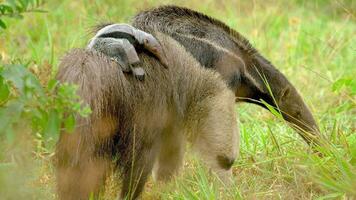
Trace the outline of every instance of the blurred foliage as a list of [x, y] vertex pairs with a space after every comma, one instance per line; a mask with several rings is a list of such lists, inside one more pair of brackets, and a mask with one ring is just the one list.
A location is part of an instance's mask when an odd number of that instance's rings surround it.
[[45, 87], [42, 86], [36, 76], [29, 71], [24, 65], [18, 64], [13, 64], [9, 65], [2, 65], [0, 69], [0, 126], [1, 134], [5, 134], [9, 139], [14, 135], [13, 130], [17, 123], [23, 123], [27, 121], [31, 122], [33, 132], [39, 133], [47, 138], [50, 137], [56, 138], [58, 135], [61, 128], [61, 122], [64, 121], [64, 127], [70, 130], [74, 129], [75, 122], [74, 113], [78, 113], [83, 116], [87, 116], [91, 110], [87, 107], [82, 107], [79, 101], [79, 97], [76, 93], [76, 87], [68, 84], [60, 84], [54, 79], [50, 80]]
[[[76, 86], [68, 84], [61, 84], [47, 73], [46, 81], [40, 79], [40, 77], [34, 72], [36, 68], [29, 68], [33, 64], [33, 60], [28, 60], [25, 65], [19, 62], [21, 54], [18, 56], [6, 61], [0, 56], [0, 140], [2, 141], [0, 151], [0, 199], [47, 199], [54, 196], [53, 192], [44, 193], [28, 184], [37, 180], [36, 170], [41, 170], [40, 166], [31, 153], [35, 147], [35, 155], [40, 156], [44, 153], [50, 155], [59, 135], [60, 129], [65, 129], [70, 132], [75, 128], [75, 115], [86, 117], [90, 112], [89, 107], [83, 106], [76, 92]], [[41, 11], [39, 8], [41, 2], [37, 0], [9, 0], [0, 3], [0, 31], [6, 32], [7, 25], [3, 19], [8, 18], [23, 19], [23, 13]], [[32, 145], [34, 141], [38, 145]], [[27, 137], [30, 135], [34, 137]]]
[[[6, 64], [0, 59], [0, 137], [4, 137], [11, 141], [15, 135], [14, 131], [19, 124], [25, 124], [29, 123], [33, 133], [38, 134], [44, 139], [49, 139], [55, 141], [59, 134], [60, 128], [65, 128], [72, 132], [75, 125], [75, 119], [74, 115], [77, 113], [81, 116], [86, 116], [91, 112], [88, 106], [82, 106], [78, 95], [76, 95], [76, 86], [67, 84], [60, 84], [53, 78], [47, 81], [46, 85], [42, 85], [39, 79], [28, 67], [31, 61], [28, 61], [28, 64], [17, 64], [14, 60], [12, 64]], [[4, 22], [1, 21], [3, 17], [16, 18], [22, 18], [22, 13], [36, 11], [41, 4], [39, 0], [10, 0], [0, 4], [0, 24], [5, 28]]]
[[352, 77], [348, 77], [346, 76], [344, 77], [343, 77], [334, 82], [332, 86], [332, 90], [335, 92], [339, 92], [344, 89], [353, 96], [356, 95], [356, 79]]
[[7, 0], [4, 2], [0, 2], [0, 28], [4, 29], [8, 27], [5, 23], [3, 18], [7, 17], [12, 18], [19, 18], [19, 19], [23, 18], [23, 13], [30, 12], [42, 12], [44, 11], [37, 8], [41, 5], [42, 0]]

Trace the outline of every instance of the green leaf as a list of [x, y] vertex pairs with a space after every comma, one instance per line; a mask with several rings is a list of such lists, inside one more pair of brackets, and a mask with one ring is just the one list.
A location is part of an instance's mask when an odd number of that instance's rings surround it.
[[0, 6], [0, 13], [3, 14], [12, 14], [14, 12], [12, 7], [8, 5], [3, 4], [1, 5]]
[[9, 103], [4, 107], [0, 108], [0, 131], [4, 131], [13, 123], [18, 121], [20, 117], [24, 107], [24, 104], [20, 101], [16, 101], [14, 100]]
[[10, 91], [9, 86], [0, 76], [0, 102], [3, 102], [7, 100], [10, 94]]
[[350, 163], [354, 166], [356, 166], [356, 135], [354, 134], [349, 136], [348, 135], [347, 140], [349, 144], [351, 155], [350, 154], [351, 158]]
[[16, 1], [14, 0], [7, 0], [7, 3], [12, 7], [16, 7]]
[[20, 65], [7, 65], [3, 71], [2, 73], [5, 80], [11, 81], [17, 90], [18, 89], [22, 94], [24, 91], [24, 77], [26, 76], [26, 72], [27, 70], [24, 66]]
[[350, 77], [343, 77], [334, 82], [332, 86], [332, 91], [337, 92], [338, 92], [344, 87], [350, 90], [351, 94], [356, 94], [356, 80]]
[[81, 108], [83, 109], [79, 112], [80, 116], [84, 117], [88, 117], [92, 112], [91, 108], [89, 107], [91, 106], [85, 105], [84, 108]]
[[75, 127], [75, 118], [73, 114], [70, 114], [65, 120], [64, 125], [65, 123], [65, 127], [68, 132], [73, 132]]
[[2, 29], [6, 29], [7, 27], [3, 20], [0, 19], [0, 26]]
[[48, 82], [47, 87], [48, 91], [52, 91], [51, 92], [56, 89], [56, 88], [59, 83], [56, 79], [52, 79]]
[[28, 88], [36, 90], [35, 92], [39, 95], [44, 95], [44, 92], [42, 87], [39, 81], [25, 66], [17, 64], [18, 65], [6, 65], [2, 73], [4, 79], [9, 81], [12, 82], [16, 89], [18, 89], [21, 94], [26, 94]]
[[19, 2], [20, 6], [18, 6], [24, 10], [26, 9], [29, 3], [29, 1], [25, 0], [20, 0]]
[[55, 110], [51, 110], [49, 114], [49, 116], [46, 128], [43, 135], [51, 137], [55, 137], [59, 134], [60, 128], [60, 118], [58, 112]]

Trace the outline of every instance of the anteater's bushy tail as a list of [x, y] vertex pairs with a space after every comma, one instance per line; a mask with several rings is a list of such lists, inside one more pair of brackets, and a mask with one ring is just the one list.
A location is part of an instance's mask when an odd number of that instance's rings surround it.
[[73, 133], [62, 133], [56, 149], [56, 162], [58, 165], [67, 166], [80, 164], [95, 157], [111, 157], [114, 155], [120, 155], [120, 164], [125, 165], [125, 155], [130, 143], [130, 132], [132, 129], [132, 119], [131, 104], [129, 101], [131, 93], [130, 85], [117, 63], [112, 62], [108, 57], [96, 51], [80, 49], [74, 49], [63, 57], [59, 66], [57, 78], [61, 83], [71, 83], [78, 86], [77, 93], [85, 103], [89, 105], [92, 111], [89, 117], [85, 118], [77, 116], [76, 121], [76, 127]]
[[117, 103], [124, 100], [123, 96], [119, 96], [127, 93], [126, 89], [128, 84], [119, 66], [104, 55], [98, 52], [92, 50], [76, 49], [68, 53], [63, 57], [59, 66], [59, 70], [56, 78], [61, 82], [66, 82], [76, 84], [78, 88], [77, 94], [82, 98], [84, 102], [88, 104], [92, 110], [92, 117], [101, 117], [107, 115], [114, 115], [117, 111]]

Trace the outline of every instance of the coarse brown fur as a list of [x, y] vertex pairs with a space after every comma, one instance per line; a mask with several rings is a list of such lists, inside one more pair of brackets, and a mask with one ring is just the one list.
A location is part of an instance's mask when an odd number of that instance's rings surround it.
[[178, 43], [168, 36], [159, 33], [155, 33], [169, 59], [169, 69], [162, 69], [160, 62], [144, 53], [139, 54], [142, 66], [146, 72], [146, 80], [141, 82], [130, 76], [123, 73], [118, 66], [105, 56], [94, 51], [77, 49], [69, 53], [62, 59], [57, 77], [62, 82], [76, 83], [79, 87], [78, 93], [91, 108], [93, 112], [89, 118], [77, 117], [77, 126], [74, 133], [62, 133], [56, 149], [56, 164], [58, 193], [60, 199], [71, 200], [87, 199], [92, 194], [97, 195], [112, 164], [122, 173], [123, 183], [121, 194], [121, 198], [136, 199], [139, 195], [152, 169], [156, 180], [167, 180], [175, 174], [182, 164], [183, 154], [185, 141], [189, 141], [207, 164], [223, 181], [228, 182], [231, 175], [231, 166], [238, 153], [238, 134], [234, 106], [234, 95], [228, 88], [218, 73], [204, 68]]
[[150, 33], [159, 31], [169, 35], [179, 42], [203, 67], [213, 69], [219, 72], [223, 77], [231, 89], [234, 91], [238, 101], [253, 103], [261, 106], [267, 108], [265, 104], [260, 101], [263, 100], [269, 104], [280, 110], [284, 118], [289, 122], [291, 126], [297, 129], [302, 137], [309, 143], [319, 143], [319, 129], [309, 109], [302, 99], [293, 85], [289, 82], [285, 76], [281, 73], [250, 44], [246, 38], [220, 21], [198, 12], [187, 8], [172, 6], [162, 6], [157, 8], [151, 9], [138, 13], [132, 20], [132, 25], [140, 29]]

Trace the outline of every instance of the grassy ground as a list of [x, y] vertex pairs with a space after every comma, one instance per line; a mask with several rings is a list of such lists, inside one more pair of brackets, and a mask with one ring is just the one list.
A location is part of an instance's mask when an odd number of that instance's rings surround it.
[[[61, 1], [51, 0], [42, 6], [48, 13], [28, 13], [23, 20], [10, 21], [12, 26], [0, 34], [0, 54], [4, 61], [19, 59], [25, 62], [32, 60], [30, 65], [40, 76], [43, 83], [55, 73], [59, 58], [70, 48], [83, 47], [91, 36], [87, 33], [91, 26], [103, 21], [126, 22], [139, 10], [163, 4], [176, 4], [190, 7], [220, 19], [246, 36], [257, 49], [270, 60], [285, 74], [301, 93], [305, 100], [312, 110], [326, 139], [330, 144], [328, 148], [322, 149], [327, 156], [322, 158], [311, 155], [309, 149], [297, 134], [283, 122], [274, 117], [266, 111], [253, 105], [241, 104], [235, 106], [239, 116], [241, 135], [241, 155], [233, 167], [235, 184], [230, 191], [221, 190], [215, 180], [191, 153], [187, 152], [185, 167], [180, 176], [167, 185], [158, 185], [150, 181], [145, 190], [144, 199], [324, 199], [356, 199], [356, 99], [351, 86], [339, 88], [334, 84], [338, 79], [355, 81], [356, 71], [356, 3], [348, 0], [317, 0], [313, 1], [301, 0], [240, 0], [211, 0], [167, 1], [145, 0], [141, 1], [107, 0], [85, 0], [77, 1], [65, 0]], [[34, 145], [17, 144], [12, 148], [7, 148], [7, 155], [15, 158], [21, 150], [25, 164], [16, 166], [5, 174], [0, 174], [0, 178], [8, 180], [0, 190], [0, 199], [53, 199], [54, 176], [50, 161], [50, 154]], [[107, 183], [107, 188], [102, 199], [113, 199], [117, 193], [118, 186], [113, 176]], [[27, 141], [33, 141], [37, 145], [40, 141], [29, 136], [22, 136]]]

